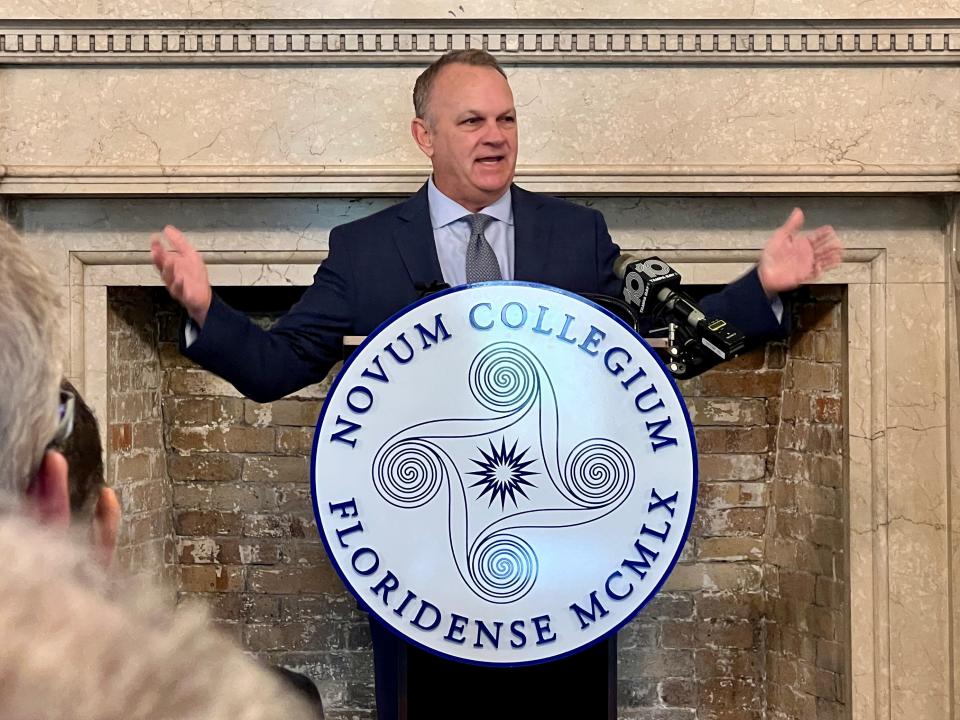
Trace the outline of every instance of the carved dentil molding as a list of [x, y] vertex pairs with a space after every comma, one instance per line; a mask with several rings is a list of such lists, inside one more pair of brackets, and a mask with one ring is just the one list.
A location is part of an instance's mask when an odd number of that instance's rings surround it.
[[482, 47], [509, 64], [827, 64], [955, 64], [960, 62], [960, 20], [922, 20], [910, 21], [570, 21], [439, 21], [435, 20], [295, 21], [0, 21], [0, 65], [71, 64], [345, 64], [425, 64], [443, 51]]

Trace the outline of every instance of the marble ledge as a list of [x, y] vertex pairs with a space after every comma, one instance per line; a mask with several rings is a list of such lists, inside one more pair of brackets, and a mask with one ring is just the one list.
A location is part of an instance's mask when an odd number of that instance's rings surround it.
[[[935, 165], [694, 165], [618, 166], [585, 164], [573, 166], [519, 166], [516, 180], [532, 191], [574, 195], [680, 195], [719, 194], [729, 195], [810, 194], [898, 194], [909, 193], [943, 194], [960, 192], [960, 164]], [[0, 166], [0, 196], [170, 196], [286, 196], [405, 195], [417, 191], [428, 174], [426, 166], [219, 166]]]

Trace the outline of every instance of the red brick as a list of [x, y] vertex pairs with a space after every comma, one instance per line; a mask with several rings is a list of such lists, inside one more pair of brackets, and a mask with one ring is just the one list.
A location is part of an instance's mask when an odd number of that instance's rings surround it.
[[844, 582], [821, 576], [817, 577], [816, 590], [816, 604], [822, 606], [835, 609], [840, 609], [844, 607], [848, 601], [846, 586]]
[[705, 397], [688, 398], [687, 405], [691, 420], [695, 424], [700, 426], [715, 425], [759, 425], [765, 423], [765, 409], [763, 400], [753, 399], [721, 399]]
[[779, 575], [779, 579], [780, 593], [782, 597], [787, 597], [795, 601], [806, 603], [812, 603], [815, 597], [816, 577], [809, 573], [798, 571], [793, 571], [782, 569]]
[[831, 364], [821, 364], [799, 361], [789, 362], [786, 372], [787, 386], [794, 389], [832, 393], [839, 392], [840, 388], [839, 366]]
[[168, 483], [161, 479], [152, 479], [143, 481], [135, 482], [124, 485], [120, 492], [123, 515], [128, 517], [136, 513], [151, 510], [170, 507], [172, 499]]
[[180, 590], [186, 592], [239, 592], [244, 588], [245, 569], [240, 567], [216, 565], [185, 565], [180, 567]]
[[695, 706], [697, 698], [697, 686], [694, 680], [683, 678], [670, 678], [659, 681], [659, 700], [664, 706], [685, 708]]
[[312, 428], [280, 428], [277, 430], [276, 445], [276, 451], [283, 454], [292, 455], [310, 455], [312, 451], [314, 429]]
[[755, 682], [751, 679], [741, 678], [714, 678], [701, 681], [699, 692], [699, 702], [701, 707], [713, 709], [732, 710], [747, 708], [759, 709], [760, 695], [759, 683]]
[[642, 612], [644, 617], [667, 618], [689, 618], [693, 616], [694, 608], [693, 598], [685, 594], [672, 594], [662, 591], [652, 598], [644, 608]]
[[704, 395], [739, 398], [746, 397], [772, 397], [780, 395], [783, 378], [783, 373], [779, 371], [769, 371], [762, 370], [750, 372], [720, 372], [704, 375], [702, 382], [702, 391]]
[[172, 427], [170, 434], [170, 444], [172, 449], [183, 452], [196, 451], [226, 452], [233, 453], [252, 453], [273, 452], [276, 440], [275, 430], [271, 428], [257, 428], [241, 426], [233, 426], [228, 428], [210, 427]]
[[134, 447], [141, 448], [162, 449], [164, 444], [163, 442], [162, 425], [159, 421], [148, 421], [146, 422], [136, 423], [132, 425], [132, 443]]
[[757, 677], [760, 670], [759, 665], [760, 659], [753, 649], [747, 651], [727, 648], [700, 648], [695, 651], [695, 662], [697, 677], [702, 679], [727, 677], [750, 678]]
[[770, 447], [770, 429], [766, 427], [736, 428], [715, 427], [696, 428], [696, 437], [698, 450], [702, 453], [759, 453], [766, 452]]
[[136, 545], [162, 536], [170, 531], [170, 525], [169, 510], [165, 508], [125, 518], [121, 528], [121, 542]]
[[220, 535], [238, 535], [241, 529], [242, 517], [239, 513], [231, 512], [204, 510], [179, 510], [175, 513], [174, 526], [178, 534], [189, 536]]
[[312, 538], [317, 537], [316, 521], [311, 514], [301, 513], [266, 514], [248, 513], [243, 516], [243, 522], [242, 533], [244, 537], [283, 538]]
[[844, 349], [839, 333], [833, 332], [820, 332], [815, 334], [815, 358], [817, 362], [826, 363], [841, 363]]
[[839, 622], [838, 612], [827, 608], [813, 606], [807, 608], [805, 612], [807, 627], [814, 637], [829, 640], [836, 640]]
[[842, 521], [840, 519], [831, 517], [818, 516], [813, 519], [813, 525], [810, 540], [816, 544], [834, 548], [842, 547], [844, 540], [844, 530]]
[[697, 559], [704, 561], [716, 560], [729, 561], [751, 560], [758, 561], [763, 558], [763, 542], [762, 538], [746, 537], [706, 537], [698, 540], [696, 555]]
[[272, 594], [287, 594], [320, 593], [335, 591], [341, 591], [342, 585], [334, 570], [329, 566], [303, 568], [295, 567], [249, 567], [248, 588], [254, 592]]
[[698, 492], [698, 504], [701, 508], [722, 509], [737, 507], [763, 507], [767, 504], [766, 489], [766, 484], [761, 482], [753, 483], [727, 482], [715, 483], [704, 483], [700, 485]]
[[694, 637], [695, 633], [695, 622], [688, 620], [666, 620], [661, 623], [660, 627], [661, 635], [660, 646], [664, 648], [674, 649], [685, 648], [696, 648], [697, 644]]
[[724, 510], [711, 510], [697, 513], [694, 520], [694, 527], [698, 535], [702, 537], [713, 536], [749, 535], [758, 536], [764, 532], [766, 521], [766, 512], [764, 508], [733, 508]]
[[699, 646], [706, 647], [734, 648], [745, 649], [754, 647], [756, 643], [754, 636], [754, 624], [747, 620], [709, 620], [696, 623], [695, 637]]
[[818, 668], [830, 671], [836, 673], [843, 673], [845, 669], [845, 654], [843, 644], [818, 638], [817, 643], [816, 663]]
[[132, 429], [130, 423], [120, 423], [110, 425], [110, 449], [115, 452], [130, 450], [132, 446]]
[[313, 428], [316, 424], [323, 402], [315, 400], [282, 400], [266, 404], [261, 404], [249, 400], [245, 402], [245, 419], [248, 424], [257, 425], [271, 424], [275, 426], [304, 426]]
[[312, 649], [321, 647], [328, 651], [342, 647], [342, 628], [322, 618], [316, 618], [310, 623], [286, 623], [275, 625], [254, 624], [245, 626], [243, 634], [244, 645], [250, 650], [256, 651], [277, 650], [291, 651]]
[[619, 656], [618, 671], [622, 676], [634, 678], [690, 677], [693, 672], [693, 651], [680, 649], [676, 650], [663, 649], [659, 652], [651, 653], [648, 648], [636, 651], [622, 651]]
[[240, 397], [240, 393], [227, 382], [206, 371], [190, 369], [175, 368], [165, 372], [165, 392], [176, 395], [199, 395]]
[[112, 387], [108, 397], [108, 415], [115, 423], [130, 423], [137, 422], [150, 418], [156, 418], [160, 416], [155, 392], [147, 391], [138, 391], [123, 393], [118, 392]]
[[253, 482], [298, 482], [305, 483], [309, 482], [309, 460], [305, 457], [265, 456], [256, 456], [244, 458], [242, 477], [244, 481]]
[[838, 425], [842, 424], [842, 404], [840, 399], [828, 397], [818, 397], [814, 399], [814, 420], [818, 422], [827, 423]]
[[764, 478], [765, 472], [765, 463], [764, 456], [753, 454], [712, 454], [704, 455], [698, 459], [701, 482], [742, 481], [758, 480]]
[[833, 488], [810, 484], [802, 484], [795, 487], [796, 505], [799, 511], [816, 515], [839, 517], [842, 509], [841, 504], [842, 495], [840, 491]]
[[763, 611], [764, 599], [760, 593], [703, 593], [698, 596], [696, 602], [697, 616], [702, 619], [748, 619], [755, 620]]
[[838, 488], [842, 486], [843, 482], [843, 472], [842, 461], [840, 457], [812, 457], [809, 459], [810, 475], [810, 479], [812, 482], [830, 487]]
[[191, 455], [181, 455], [171, 454], [167, 456], [167, 469], [171, 480], [178, 482], [225, 482], [239, 479], [241, 470], [241, 458], [230, 454], [199, 453]]
[[192, 425], [229, 424], [238, 424], [243, 422], [243, 400], [239, 398], [209, 397], [172, 397], [164, 400], [164, 407], [167, 423], [176, 426]]

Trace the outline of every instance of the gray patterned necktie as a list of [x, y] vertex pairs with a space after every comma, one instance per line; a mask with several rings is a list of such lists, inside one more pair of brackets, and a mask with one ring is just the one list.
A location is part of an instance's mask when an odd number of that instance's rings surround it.
[[470, 224], [471, 230], [470, 238], [467, 246], [465, 267], [466, 271], [466, 283], [472, 283], [503, 279], [496, 255], [484, 235], [484, 230], [494, 218], [480, 213], [476, 213], [465, 217]]

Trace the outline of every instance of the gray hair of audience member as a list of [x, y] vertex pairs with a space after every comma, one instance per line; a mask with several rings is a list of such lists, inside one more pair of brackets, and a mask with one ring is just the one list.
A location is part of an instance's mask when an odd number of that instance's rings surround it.
[[0, 553], [5, 559], [0, 588], [0, 717], [54, 720], [174, 720], [192, 719], [215, 720], [305, 720], [314, 717], [308, 707], [276, 677], [210, 625], [207, 615], [194, 605], [173, 611], [153, 590], [114, 585], [83, 552], [83, 543], [0, 508]]
[[61, 306], [58, 295], [50, 278], [33, 259], [25, 245], [7, 223], [0, 219], [0, 389], [0, 488], [19, 494], [23, 493], [38, 470], [46, 447], [56, 432], [61, 366], [55, 347]]

